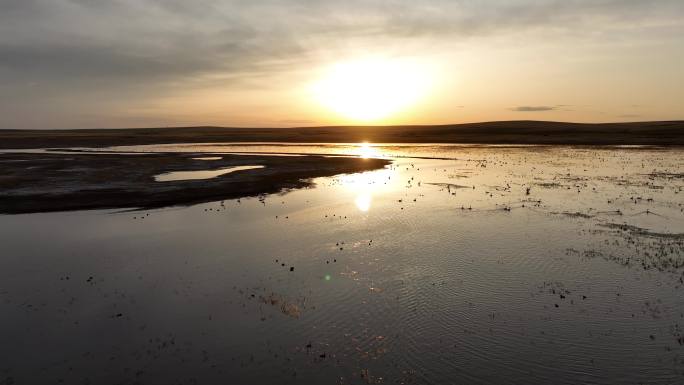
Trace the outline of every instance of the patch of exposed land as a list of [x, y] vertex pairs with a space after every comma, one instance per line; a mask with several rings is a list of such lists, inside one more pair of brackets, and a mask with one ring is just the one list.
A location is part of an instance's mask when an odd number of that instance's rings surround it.
[[585, 124], [575, 123], [532, 121], [505, 121], [462, 124], [422, 126], [350, 126], [271, 128], [192, 127], [121, 129], [53, 130], [0, 130], [0, 148], [99, 147], [118, 145], [134, 145], [176, 143], [267, 142], [327, 143], [346, 143], [367, 141], [377, 143], [447, 143], [512, 144], [601, 145], [684, 145], [684, 121]]
[[[286, 190], [311, 186], [310, 178], [365, 171], [381, 168], [390, 163], [386, 160], [343, 157], [297, 156], [280, 157], [265, 156], [215, 155], [220, 159], [208, 160], [194, 159], [198, 154], [141, 154], [137, 155], [76, 153], [70, 154], [42, 153], [38, 154], [18, 153], [0, 154], [0, 213], [9, 214], [87, 209], [152, 208], [199, 203], [281, 192]], [[154, 176], [163, 173], [175, 171], [215, 170], [229, 167], [261, 165], [265, 168], [230, 173], [209, 179], [156, 182]]]

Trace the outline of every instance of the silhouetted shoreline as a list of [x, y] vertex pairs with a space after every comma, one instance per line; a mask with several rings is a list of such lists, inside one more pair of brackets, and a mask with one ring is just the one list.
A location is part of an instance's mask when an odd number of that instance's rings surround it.
[[684, 146], [684, 121], [676, 121], [590, 124], [535, 121], [503, 121], [446, 125], [414, 126], [349, 126], [270, 128], [196, 127], [60, 130], [0, 130], [0, 148], [9, 149], [62, 147], [102, 147], [118, 145], [134, 145], [176, 143], [266, 142], [323, 143], [353, 143], [366, 141], [376, 143], [451, 143], [474, 144], [539, 144], [562, 145], [633, 145]]
[[[296, 156], [281, 157], [275, 156], [244, 156], [219, 154], [220, 159], [208, 161], [195, 158], [198, 154], [144, 154], [136, 155], [75, 153], [71, 154], [42, 153], [38, 154], [10, 153], [0, 155], [0, 162], [3, 172], [0, 178], [0, 214], [11, 214], [92, 209], [153, 208], [193, 204], [283, 192], [292, 189], [312, 186], [311, 178], [366, 171], [381, 168], [391, 162], [387, 160], [348, 157]], [[263, 165], [262, 169], [235, 172], [209, 179], [155, 182], [154, 175], [174, 171], [197, 171], [212, 170], [245, 165]]]

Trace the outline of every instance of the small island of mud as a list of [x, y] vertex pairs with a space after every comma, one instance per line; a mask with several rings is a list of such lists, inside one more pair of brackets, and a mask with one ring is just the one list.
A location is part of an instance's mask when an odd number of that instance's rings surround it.
[[[180, 205], [185, 205], [275, 193], [291, 189], [308, 187], [312, 185], [311, 178], [366, 171], [381, 168], [389, 164], [388, 160], [347, 157], [303, 156], [250, 156], [201, 154], [215, 158], [198, 158], [196, 154], [113, 154], [59, 153], [0, 153], [0, 162], [3, 172], [0, 176], [0, 213], [7, 214], [93, 209], [137, 208], [146, 209]], [[210, 171], [228, 168], [255, 165], [264, 166], [262, 168], [233, 172], [207, 179], [158, 182], [154, 179], [156, 175], [178, 171]]]

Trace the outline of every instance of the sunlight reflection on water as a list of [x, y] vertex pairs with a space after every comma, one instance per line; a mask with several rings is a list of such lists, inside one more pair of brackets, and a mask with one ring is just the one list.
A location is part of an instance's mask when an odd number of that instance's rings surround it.
[[355, 203], [356, 205], [360, 211], [365, 212], [369, 211], [372, 201], [372, 196], [368, 193], [362, 193], [357, 196]]
[[369, 212], [373, 199], [373, 195], [390, 191], [394, 188], [387, 183], [391, 181], [395, 169], [391, 166], [384, 169], [375, 171], [353, 174], [342, 175], [339, 179], [340, 184], [356, 195], [354, 202], [359, 210], [363, 212]]

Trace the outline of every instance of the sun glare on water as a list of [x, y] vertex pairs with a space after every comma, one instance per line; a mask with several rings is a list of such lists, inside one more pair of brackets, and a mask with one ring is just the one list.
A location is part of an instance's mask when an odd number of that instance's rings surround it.
[[382, 156], [381, 152], [377, 150], [374, 146], [366, 142], [359, 144], [356, 149], [356, 152], [358, 156], [365, 159], [372, 158], [377, 158]]
[[418, 63], [397, 59], [370, 58], [335, 64], [326, 70], [321, 79], [313, 85], [314, 98], [326, 108], [345, 118], [361, 122], [372, 122], [387, 118], [413, 105], [425, 96], [429, 83], [429, 71]]
[[386, 168], [381, 170], [352, 174], [344, 175], [340, 177], [340, 181], [343, 186], [354, 195], [354, 203], [360, 212], [368, 212], [372, 206], [374, 195], [381, 195], [392, 189], [388, 184], [395, 172], [391, 169]]

